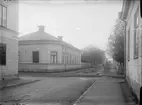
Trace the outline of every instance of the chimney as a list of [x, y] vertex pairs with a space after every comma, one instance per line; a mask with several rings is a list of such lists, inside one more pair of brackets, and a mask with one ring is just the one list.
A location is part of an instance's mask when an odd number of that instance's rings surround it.
[[41, 26], [37, 26], [39, 27], [39, 31], [41, 32], [45, 32], [44, 31], [45, 26], [43, 25], [39, 25]]
[[58, 38], [61, 42], [63, 37], [62, 36], [58, 36]]

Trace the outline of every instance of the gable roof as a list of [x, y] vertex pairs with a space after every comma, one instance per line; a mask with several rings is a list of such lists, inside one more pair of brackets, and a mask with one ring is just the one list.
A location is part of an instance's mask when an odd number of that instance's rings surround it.
[[50, 34], [43, 31], [44, 32], [40, 31], [36, 31], [38, 32], [34, 32], [20, 37], [19, 40], [57, 40], [59, 39], [51, 35]]
[[73, 48], [80, 51], [79, 49], [68, 43], [64, 41], [59, 39], [60, 38], [55, 37], [50, 34], [45, 32], [44, 30], [44, 26], [39, 26], [39, 30], [35, 32], [29, 34], [19, 37], [19, 41], [20, 45], [22, 43], [26, 43], [30, 41], [31, 41], [31, 43], [34, 41], [40, 41], [45, 42], [46, 41], [55, 43], [56, 42], [62, 44], [71, 48]]

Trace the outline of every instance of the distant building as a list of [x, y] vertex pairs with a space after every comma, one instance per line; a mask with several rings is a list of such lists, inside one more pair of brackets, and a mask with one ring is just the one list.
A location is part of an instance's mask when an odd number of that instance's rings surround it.
[[124, 0], [123, 3], [121, 18], [124, 22], [126, 26], [125, 31], [125, 41], [126, 55], [125, 53], [126, 60], [125, 58], [126, 66], [126, 76], [129, 83], [133, 90], [136, 94], [139, 99], [140, 99], [140, 88], [142, 85], [142, 52], [142, 18], [140, 16], [140, 0]]
[[65, 70], [79, 68], [81, 67], [81, 51], [70, 44], [67, 43], [62, 40], [62, 36], [60, 36], [57, 38], [49, 34], [44, 31], [45, 26], [39, 26], [39, 30], [37, 31], [24, 36], [21, 36], [19, 42], [19, 69], [20, 71], [25, 70], [46, 70], [50, 71], [57, 70]]
[[0, 0], [0, 80], [15, 78], [16, 77], [17, 79], [18, 75], [17, 75], [18, 73], [18, 3], [10, 1], [8, 1]]

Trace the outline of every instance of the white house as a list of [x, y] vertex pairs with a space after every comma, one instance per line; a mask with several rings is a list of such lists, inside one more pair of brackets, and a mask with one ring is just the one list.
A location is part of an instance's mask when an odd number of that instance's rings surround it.
[[126, 58], [125, 60], [126, 64], [126, 76], [127, 80], [132, 88], [133, 90], [136, 94], [139, 100], [140, 98], [140, 88], [142, 85], [142, 18], [140, 16], [140, 0], [124, 0], [123, 2], [122, 13], [121, 17], [124, 22], [126, 23], [125, 32], [125, 38]]
[[18, 3], [12, 1], [8, 1], [0, 0], [0, 80], [9, 79], [17, 77], [18, 71], [18, 36], [17, 38], [18, 34]]
[[61, 70], [65, 70], [79, 68], [81, 67], [81, 51], [70, 44], [69, 44], [62, 40], [62, 36], [60, 36], [57, 38], [44, 31], [45, 26], [39, 26], [39, 30], [35, 32], [31, 33], [27, 35], [21, 36], [19, 42], [19, 71], [25, 70], [25, 71], [29, 70], [31, 71], [36, 70], [40, 71], [44, 70], [46, 71]]

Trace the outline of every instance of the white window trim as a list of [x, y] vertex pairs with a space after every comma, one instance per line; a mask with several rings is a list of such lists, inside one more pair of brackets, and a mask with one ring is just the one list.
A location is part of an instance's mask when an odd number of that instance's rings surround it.
[[[7, 11], [7, 7], [1, 4], [0, 3], [1, 11], [1, 16], [0, 20], [1, 22], [0, 26], [7, 27]], [[4, 23], [3, 16], [3, 7], [5, 7], [6, 9], [6, 22], [4, 26], [3, 21]]]

